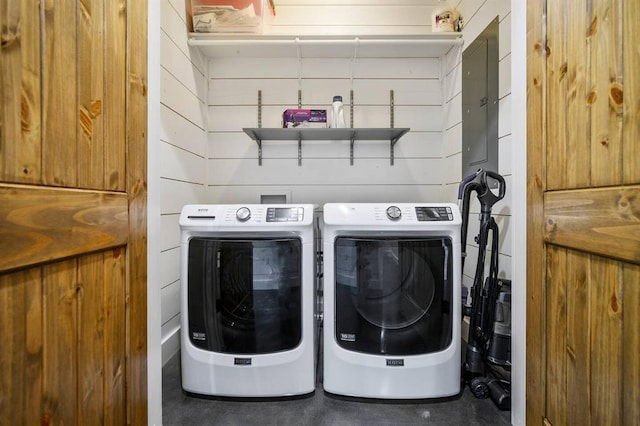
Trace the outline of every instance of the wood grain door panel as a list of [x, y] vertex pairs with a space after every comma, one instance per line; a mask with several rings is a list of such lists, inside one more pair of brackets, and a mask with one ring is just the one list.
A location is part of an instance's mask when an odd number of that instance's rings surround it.
[[546, 0], [527, 2], [528, 85], [527, 168], [528, 189], [527, 240], [527, 424], [577, 424], [640, 425], [640, 334], [638, 330], [640, 310], [640, 115], [640, 5], [636, 2], [609, 0], [562, 2]]
[[147, 424], [147, 247], [146, 243], [147, 185], [147, 0], [0, 0], [0, 22], [2, 29], [0, 52], [0, 334], [2, 341], [0, 352], [0, 425], [29, 424], [55, 425]]

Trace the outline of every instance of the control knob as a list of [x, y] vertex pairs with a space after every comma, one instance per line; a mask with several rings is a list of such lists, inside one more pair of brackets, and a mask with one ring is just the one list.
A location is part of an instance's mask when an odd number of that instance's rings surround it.
[[395, 221], [395, 220], [399, 220], [401, 216], [401, 211], [399, 207], [395, 206], [391, 206], [387, 208], [386, 213], [388, 219]]
[[247, 207], [240, 207], [236, 212], [236, 217], [238, 221], [244, 222], [251, 218], [251, 212], [249, 208]]

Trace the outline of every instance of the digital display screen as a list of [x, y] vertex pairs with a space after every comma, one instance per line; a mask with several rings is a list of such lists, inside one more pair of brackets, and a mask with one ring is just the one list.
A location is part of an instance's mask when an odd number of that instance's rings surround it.
[[275, 217], [279, 219], [282, 218], [288, 218], [290, 217], [292, 213], [292, 209], [290, 208], [276, 208], [275, 211]]
[[422, 206], [420, 207], [416, 207], [416, 214], [418, 221], [449, 221], [453, 220], [452, 210], [448, 207], [438, 207]]
[[303, 208], [297, 207], [274, 207], [272, 208], [268, 208], [266, 218], [267, 222], [293, 222], [302, 221], [303, 217]]

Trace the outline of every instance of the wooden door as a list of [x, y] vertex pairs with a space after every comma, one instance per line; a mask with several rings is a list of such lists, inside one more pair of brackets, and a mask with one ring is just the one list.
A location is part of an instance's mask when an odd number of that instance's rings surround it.
[[1, 45], [0, 67], [0, 425], [50, 425], [147, 424], [146, 309], [146, 50], [147, 0], [0, 0]]
[[528, 1], [528, 126], [527, 361], [527, 424], [640, 425], [640, 244], [640, 2], [620, 0], [586, 0], [570, 1]]

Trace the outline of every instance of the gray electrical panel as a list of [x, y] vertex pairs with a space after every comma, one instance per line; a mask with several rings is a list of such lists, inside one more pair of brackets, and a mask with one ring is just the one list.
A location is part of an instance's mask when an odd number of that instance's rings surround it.
[[497, 16], [463, 53], [462, 66], [462, 177], [475, 173], [479, 168], [498, 172], [498, 56], [499, 52], [498, 41], [499, 24]]

